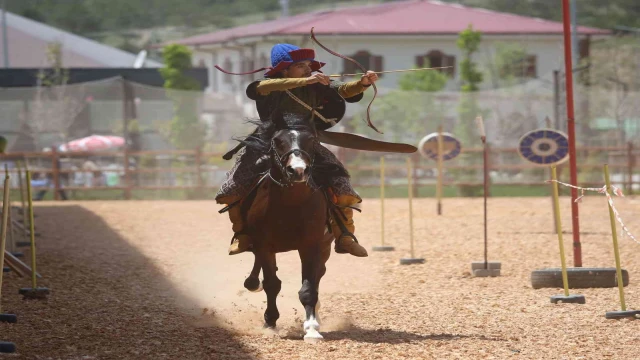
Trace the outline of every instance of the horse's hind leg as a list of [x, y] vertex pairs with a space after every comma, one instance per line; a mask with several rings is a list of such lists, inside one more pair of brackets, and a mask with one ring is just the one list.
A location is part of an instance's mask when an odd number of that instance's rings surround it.
[[277, 269], [276, 262], [276, 257], [275, 253], [260, 253], [258, 259], [261, 263], [264, 277], [263, 284], [264, 290], [267, 296], [267, 308], [264, 315], [265, 323], [265, 327], [270, 328], [275, 328], [278, 319], [280, 314], [277, 308], [276, 300], [281, 288], [281, 282], [276, 273]]
[[263, 290], [262, 285], [259, 278], [259, 274], [261, 269], [261, 263], [258, 257], [254, 252], [255, 257], [254, 264], [251, 272], [249, 276], [245, 279], [244, 283], [244, 287], [248, 290], [254, 292], [259, 292]]

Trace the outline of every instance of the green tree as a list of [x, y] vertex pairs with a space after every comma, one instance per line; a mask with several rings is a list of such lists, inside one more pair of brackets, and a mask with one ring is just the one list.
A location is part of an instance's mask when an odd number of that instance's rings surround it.
[[483, 112], [476, 98], [476, 93], [479, 89], [479, 85], [483, 80], [483, 73], [478, 70], [478, 66], [473, 60], [473, 56], [478, 50], [482, 39], [480, 31], [474, 31], [470, 24], [468, 28], [461, 32], [457, 41], [457, 45], [462, 51], [463, 55], [463, 59], [460, 64], [462, 85], [461, 89], [462, 95], [458, 108], [459, 118], [456, 127], [456, 133], [462, 142], [468, 143], [475, 135], [474, 119]]
[[[442, 90], [446, 85], [449, 79], [449, 76], [440, 71], [432, 70], [409, 72], [402, 75], [398, 82], [400, 90], [409, 91], [413, 91], [434, 92]], [[424, 62], [424, 67], [429, 67], [431, 66], [427, 58]], [[418, 68], [416, 65], [414, 68]]]
[[167, 90], [167, 93], [174, 103], [174, 116], [170, 123], [170, 140], [175, 147], [181, 149], [189, 149], [198, 148], [202, 146], [204, 142], [205, 132], [204, 126], [199, 120], [197, 112], [197, 97], [194, 91], [199, 90], [199, 86], [196, 80], [185, 74], [185, 70], [192, 68], [192, 51], [185, 46], [177, 44], [165, 46], [163, 50], [164, 67], [159, 70], [165, 81], [164, 86]]
[[[399, 81], [399, 89], [390, 92], [379, 98], [372, 111], [372, 117], [377, 126], [379, 125], [384, 134], [384, 139], [388, 141], [411, 143], [416, 143], [431, 130], [435, 130], [442, 119], [445, 110], [443, 105], [435, 101], [436, 93], [445, 88], [450, 76], [435, 70], [422, 71], [408, 72], [402, 75]], [[362, 121], [358, 121], [355, 126], [355, 130], [362, 133], [366, 132], [366, 124]], [[364, 94], [368, 98], [371, 94], [370, 90]], [[367, 103], [369, 99], [363, 99], [360, 103]], [[364, 118], [364, 111], [358, 117]], [[430, 67], [427, 60], [424, 66]], [[381, 123], [376, 123], [378, 118]]]
[[520, 81], [525, 73], [526, 58], [527, 54], [526, 49], [518, 43], [498, 42], [495, 46], [496, 50], [488, 70], [490, 74], [491, 80], [494, 88], [514, 85]]
[[30, 104], [27, 122], [34, 133], [34, 141], [37, 149], [41, 148], [41, 137], [45, 134], [52, 134], [57, 133], [61, 141], [66, 142], [71, 135], [72, 126], [78, 116], [86, 106], [84, 89], [83, 85], [69, 86], [69, 70], [63, 67], [62, 44], [58, 42], [53, 42], [47, 45], [46, 67], [38, 71], [38, 84], [34, 92], [34, 97]]
[[[477, 92], [479, 89], [479, 85], [483, 80], [483, 73], [479, 72], [477, 64], [473, 60], [473, 56], [478, 50], [482, 39], [480, 31], [474, 31], [470, 24], [468, 28], [461, 32], [457, 41], [458, 47], [462, 50], [463, 58], [460, 64], [462, 85], [461, 90], [461, 98], [458, 107], [459, 117], [455, 127], [454, 132], [464, 146], [470, 146], [472, 139], [477, 138], [477, 132], [474, 121], [477, 116], [482, 114], [483, 111], [477, 100]], [[456, 174], [459, 181], [467, 181], [474, 180], [475, 170], [471, 169], [462, 169]], [[477, 188], [461, 188], [462, 196], [477, 195]], [[465, 165], [471, 165], [477, 162], [468, 155], [462, 157], [461, 162]]]

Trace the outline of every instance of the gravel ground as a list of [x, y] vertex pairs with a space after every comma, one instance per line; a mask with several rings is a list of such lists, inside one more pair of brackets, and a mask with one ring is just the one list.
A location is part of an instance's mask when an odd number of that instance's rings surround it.
[[[2, 290], [2, 311], [18, 314], [18, 324], [0, 324], [0, 340], [16, 342], [19, 352], [1, 357], [25, 359], [427, 359], [431, 358], [464, 359], [518, 358], [529, 359], [640, 359], [637, 330], [640, 322], [606, 320], [604, 312], [621, 309], [617, 289], [575, 289], [570, 292], [585, 295], [587, 304], [550, 304], [549, 296], [563, 294], [561, 289], [531, 289], [530, 271], [560, 264], [549, 198], [498, 198], [489, 200], [489, 260], [502, 262], [502, 276], [494, 278], [472, 278], [470, 262], [483, 260], [483, 199], [444, 199], [442, 216], [435, 216], [436, 202], [432, 199], [414, 200], [415, 256], [427, 259], [424, 265], [399, 266], [399, 258], [409, 257], [408, 202], [399, 198], [385, 201], [386, 242], [396, 247], [396, 252], [370, 254], [366, 259], [333, 253], [320, 289], [323, 343], [312, 346], [301, 341], [303, 309], [298, 300], [300, 265], [296, 253], [280, 254], [278, 260], [283, 287], [278, 300], [281, 316], [276, 337], [260, 330], [266, 295], [246, 292], [241, 284], [253, 264], [251, 254], [225, 255], [231, 233], [227, 215], [218, 215], [219, 206], [212, 202], [139, 201], [37, 203], [38, 269], [44, 277], [37, 283], [53, 291], [47, 301], [24, 301], [17, 293], [18, 288], [30, 286], [30, 280], [11, 273], [5, 274]], [[605, 196], [592, 194], [579, 205], [584, 267], [615, 267]], [[640, 245], [621, 234], [619, 238], [622, 266], [630, 273], [630, 285], [624, 289], [628, 308], [640, 309], [640, 292], [636, 281], [640, 264]], [[369, 248], [380, 243], [380, 203], [366, 198], [362, 214], [356, 214], [357, 236]], [[614, 200], [630, 230], [640, 236], [640, 201], [632, 197]], [[564, 196], [561, 206], [568, 266], [572, 266], [570, 199]]]

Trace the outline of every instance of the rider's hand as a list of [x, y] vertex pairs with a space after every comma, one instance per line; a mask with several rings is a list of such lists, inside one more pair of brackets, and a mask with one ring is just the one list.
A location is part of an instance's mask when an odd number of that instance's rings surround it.
[[362, 85], [366, 86], [370, 85], [376, 81], [378, 80], [378, 76], [375, 72], [371, 71], [367, 71], [367, 73], [363, 75], [362, 76], [360, 82]]
[[309, 86], [309, 84], [320, 83], [324, 85], [329, 85], [330, 80], [329, 76], [326, 75], [321, 73], [316, 73], [306, 78], [306, 82]]

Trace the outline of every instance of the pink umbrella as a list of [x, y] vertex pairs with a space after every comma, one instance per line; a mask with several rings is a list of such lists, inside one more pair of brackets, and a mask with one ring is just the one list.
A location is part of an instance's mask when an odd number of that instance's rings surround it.
[[88, 151], [105, 150], [120, 147], [124, 145], [125, 141], [123, 137], [113, 136], [92, 135], [87, 137], [74, 140], [62, 145], [59, 147], [60, 151]]

